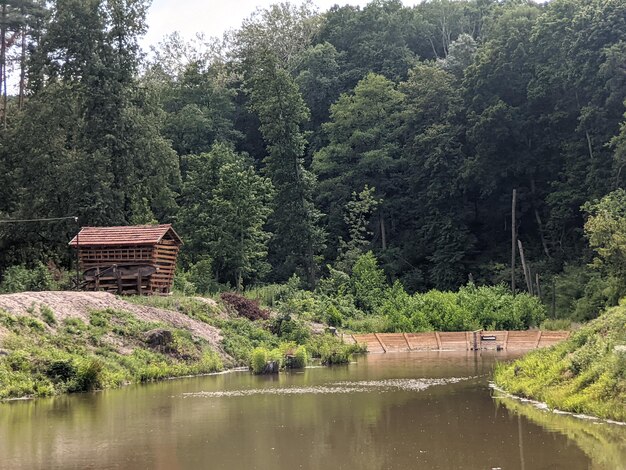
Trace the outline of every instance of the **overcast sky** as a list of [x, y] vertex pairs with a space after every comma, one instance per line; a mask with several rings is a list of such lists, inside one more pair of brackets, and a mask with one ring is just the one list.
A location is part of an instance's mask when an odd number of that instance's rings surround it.
[[[227, 29], [235, 28], [258, 7], [266, 7], [280, 0], [153, 0], [147, 19], [149, 30], [141, 42], [145, 49], [150, 45], [155, 45], [167, 34], [178, 30], [186, 37], [191, 37], [198, 32], [202, 32], [209, 36], [221, 36]], [[320, 11], [324, 11], [336, 4], [366, 5], [369, 0], [314, 0]], [[405, 5], [418, 3], [416, 1], [404, 0]], [[291, 0], [291, 4], [301, 4], [303, 0]]]

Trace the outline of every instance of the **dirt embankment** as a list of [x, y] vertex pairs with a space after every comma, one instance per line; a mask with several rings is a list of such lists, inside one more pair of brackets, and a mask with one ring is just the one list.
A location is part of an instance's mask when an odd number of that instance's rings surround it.
[[188, 330], [195, 336], [206, 340], [215, 350], [224, 355], [220, 342], [222, 338], [219, 329], [175, 311], [133, 304], [118, 298], [113, 294], [102, 292], [26, 292], [14, 294], [0, 295], [0, 309], [17, 316], [25, 316], [30, 315], [35, 311], [40, 311], [41, 306], [45, 305], [53, 311], [57, 320], [61, 323], [66, 318], [79, 318], [85, 322], [89, 322], [89, 313], [95, 310], [103, 310], [107, 308], [129, 312], [142, 321], [151, 322], [160, 322], [173, 327]]

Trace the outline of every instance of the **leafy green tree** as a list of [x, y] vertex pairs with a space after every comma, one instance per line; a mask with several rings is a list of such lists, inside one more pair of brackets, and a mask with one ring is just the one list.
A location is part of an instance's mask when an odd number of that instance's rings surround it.
[[197, 154], [208, 152], [215, 141], [228, 142], [237, 142], [241, 137], [240, 133], [234, 129], [235, 111], [235, 91], [227, 86], [220, 76], [220, 67], [210, 67], [206, 69], [198, 62], [187, 64], [179, 78], [170, 83], [164, 95], [163, 104], [166, 114], [163, 133], [172, 143], [174, 149], [178, 155]]
[[458, 79], [463, 79], [464, 71], [472, 64], [477, 48], [477, 44], [475, 40], [471, 35], [464, 33], [459, 36], [448, 48], [448, 53], [446, 57], [438, 62], [442, 68], [453, 75]]
[[465, 158], [461, 120], [462, 98], [452, 75], [433, 65], [420, 64], [411, 70], [408, 80], [400, 85], [400, 89], [405, 95], [403, 130], [403, 173], [405, 178], [401, 187], [406, 193], [407, 208], [401, 213], [400, 224], [411, 229], [412, 237], [402, 243], [402, 257], [411, 263], [399, 271], [411, 290], [423, 287], [410, 281], [417, 274], [412, 266], [424, 266], [429, 286], [445, 289], [452, 289], [463, 283], [466, 275], [467, 256], [473, 248], [474, 241], [469, 229], [469, 213], [463, 192], [465, 184], [463, 173]]
[[[187, 241], [186, 255], [197, 271], [199, 262], [210, 256], [216, 280], [220, 282], [230, 282], [240, 290], [247, 281], [260, 280], [269, 269], [267, 262], [267, 245], [270, 235], [263, 228], [272, 210], [273, 189], [270, 180], [257, 174], [250, 160], [234, 151], [227, 144], [214, 144], [211, 153], [188, 157], [189, 170], [181, 196], [181, 210], [179, 216], [181, 232]], [[203, 272], [208, 271], [203, 265]]]
[[368, 313], [375, 313], [384, 301], [387, 289], [388, 289], [384, 271], [379, 268], [377, 259], [371, 251], [360, 256], [357, 260], [352, 269], [351, 278], [351, 282], [355, 297], [356, 306]]
[[588, 216], [584, 229], [590, 245], [598, 255], [594, 261], [594, 266], [602, 270], [611, 277], [619, 281], [619, 298], [626, 293], [626, 191], [621, 188], [608, 194], [598, 201], [586, 203], [583, 207]]
[[274, 236], [270, 244], [272, 264], [277, 279], [286, 279], [295, 272], [301, 272], [312, 287], [315, 283], [317, 274], [317, 264], [316, 257], [323, 248], [325, 235], [318, 223], [321, 215], [313, 203], [313, 192], [315, 184], [315, 178], [304, 166], [303, 158], [306, 142], [301, 126], [308, 118], [308, 111], [290, 73], [279, 67], [275, 56], [267, 55], [259, 64], [259, 69], [247, 78], [252, 108], [259, 118], [261, 132], [267, 144], [267, 155], [264, 160], [266, 172], [276, 189], [275, 205], [276, 209], [270, 223]]
[[348, 228], [349, 237], [347, 241], [341, 239], [339, 242], [339, 253], [336, 265], [337, 269], [346, 272], [350, 272], [353, 265], [371, 243], [370, 239], [373, 233], [369, 231], [370, 217], [380, 203], [375, 197], [375, 188], [370, 188], [367, 186], [359, 193], [353, 192], [351, 200], [346, 204], [344, 220]]
[[388, 214], [392, 208], [389, 202], [394, 199], [389, 197], [395, 192], [399, 160], [399, 134], [400, 112], [404, 96], [391, 81], [380, 75], [368, 74], [357, 86], [352, 93], [342, 95], [336, 103], [331, 106], [331, 120], [323, 126], [330, 143], [314, 155], [313, 169], [320, 179], [318, 200], [323, 211], [328, 214], [330, 231], [336, 240], [343, 235], [343, 211], [355, 188], [375, 187], [382, 200], [377, 216], [378, 221], [376, 234], [384, 250], [387, 246]]

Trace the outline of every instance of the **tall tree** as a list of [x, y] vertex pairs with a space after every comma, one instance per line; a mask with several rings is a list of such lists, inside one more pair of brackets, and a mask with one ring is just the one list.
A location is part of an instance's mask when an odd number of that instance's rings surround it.
[[321, 208], [328, 214], [330, 232], [335, 240], [343, 235], [343, 209], [350, 199], [352, 192], [367, 185], [375, 188], [383, 201], [378, 210], [376, 236], [382, 249], [387, 248], [387, 238], [390, 227], [388, 220], [397, 208], [392, 206], [399, 163], [399, 126], [404, 95], [396, 89], [395, 84], [381, 75], [369, 74], [357, 85], [352, 93], [343, 94], [336, 103], [331, 106], [331, 120], [323, 126], [330, 143], [314, 155], [313, 168], [320, 179], [320, 188], [318, 199]]
[[296, 272], [301, 272], [311, 286], [315, 284], [317, 273], [317, 255], [322, 251], [325, 235], [319, 225], [320, 214], [313, 202], [313, 192], [316, 178], [304, 167], [304, 154], [306, 142], [301, 126], [308, 119], [309, 113], [291, 75], [278, 65], [277, 58], [272, 54], [268, 54], [258, 63], [259, 67], [247, 79], [247, 86], [250, 91], [251, 106], [260, 121], [260, 130], [267, 144], [267, 155], [264, 160], [266, 173], [271, 179], [276, 189], [275, 212], [269, 222], [274, 235], [270, 245], [271, 255], [276, 277], [284, 280]]
[[220, 282], [228, 282], [241, 289], [245, 281], [260, 281], [270, 268], [267, 262], [267, 245], [270, 235], [263, 229], [271, 210], [273, 188], [270, 180], [257, 174], [250, 159], [235, 152], [226, 144], [216, 143], [208, 154], [187, 157], [189, 170], [181, 195], [181, 209], [178, 217], [181, 231], [187, 242], [184, 250], [188, 263], [194, 263], [208, 257], [212, 260], [216, 278]]

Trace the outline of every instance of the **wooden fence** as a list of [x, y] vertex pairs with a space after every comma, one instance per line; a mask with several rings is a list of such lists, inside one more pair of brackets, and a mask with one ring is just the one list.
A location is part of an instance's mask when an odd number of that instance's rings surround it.
[[488, 349], [499, 350], [527, 350], [551, 346], [567, 339], [570, 335], [570, 331], [487, 331], [463, 332], [396, 333], [348, 334], [342, 335], [345, 342], [352, 343], [366, 344], [369, 353], [405, 352], [410, 351], [445, 350], [484, 350]]

